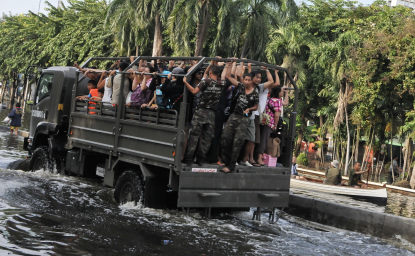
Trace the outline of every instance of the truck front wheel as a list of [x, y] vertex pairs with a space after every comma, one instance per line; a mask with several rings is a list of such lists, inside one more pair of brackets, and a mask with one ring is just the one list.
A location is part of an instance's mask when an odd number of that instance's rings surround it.
[[144, 192], [142, 179], [137, 173], [132, 170], [128, 170], [123, 172], [117, 180], [115, 187], [114, 195], [115, 199], [120, 205], [125, 204], [129, 202], [134, 202], [134, 204], [141, 202], [143, 205], [143, 198]]
[[53, 172], [53, 162], [50, 158], [48, 150], [48, 147], [44, 146], [42, 146], [35, 149], [30, 160], [29, 169], [31, 171], [35, 171], [43, 169], [44, 171], [48, 171]]

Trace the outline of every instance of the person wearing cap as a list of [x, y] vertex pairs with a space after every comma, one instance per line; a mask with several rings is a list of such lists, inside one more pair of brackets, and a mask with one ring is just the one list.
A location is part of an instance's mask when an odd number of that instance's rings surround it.
[[183, 100], [184, 85], [183, 80], [183, 76], [174, 76], [181, 74], [179, 75], [185, 74], [184, 70], [181, 68], [174, 68], [170, 74], [169, 74], [160, 88], [160, 89], [163, 94], [163, 105], [167, 104], [168, 105], [173, 109], [180, 113], [180, 107], [181, 103]]
[[331, 163], [331, 168], [327, 169], [325, 175], [326, 179], [324, 180], [324, 184], [333, 185], [341, 185], [342, 177], [341, 172], [342, 171], [338, 169], [339, 163], [337, 160], [333, 160]]

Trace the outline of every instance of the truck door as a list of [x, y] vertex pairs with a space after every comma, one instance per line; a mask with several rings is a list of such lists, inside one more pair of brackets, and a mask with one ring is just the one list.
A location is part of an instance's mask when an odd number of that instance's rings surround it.
[[43, 73], [39, 81], [35, 96], [34, 103], [32, 110], [31, 121], [30, 133], [29, 137], [33, 137], [34, 133], [39, 122], [47, 121], [49, 112], [50, 104], [50, 99], [53, 82], [54, 76], [53, 74]]

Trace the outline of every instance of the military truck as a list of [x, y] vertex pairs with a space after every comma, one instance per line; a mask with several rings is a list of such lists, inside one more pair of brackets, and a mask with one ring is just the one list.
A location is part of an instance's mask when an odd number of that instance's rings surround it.
[[[235, 173], [227, 174], [219, 172], [218, 165], [188, 166], [181, 163], [184, 141], [188, 89], [184, 89], [180, 113], [171, 109], [160, 109], [156, 111], [145, 109], [134, 109], [126, 107], [124, 97], [120, 94], [117, 106], [94, 101], [77, 101], [75, 96], [88, 94], [87, 80], [78, 69], [71, 67], [50, 67], [43, 70], [38, 82], [32, 112], [30, 132], [29, 137], [24, 139], [24, 149], [28, 151], [31, 170], [54, 169], [62, 174], [86, 177], [102, 177], [104, 185], [115, 188], [114, 197], [121, 204], [131, 201], [140, 202], [146, 207], [163, 208], [167, 202], [184, 209], [203, 207], [210, 210], [210, 208], [284, 207], [288, 205], [291, 163], [297, 106], [298, 92], [296, 84], [285, 68], [252, 60], [240, 59], [246, 63], [252, 63], [254, 68], [262, 66], [283, 71], [294, 87], [295, 97], [289, 119], [289, 127], [280, 131], [283, 157], [279, 161], [285, 167], [253, 167], [237, 166]], [[216, 58], [202, 57], [148, 57], [142, 56], [136, 58], [128, 68], [142, 60], [198, 60], [196, 67], [203, 67]], [[91, 57], [80, 67], [85, 67], [94, 61], [128, 60], [126, 57], [109, 58], [103, 57]], [[190, 77], [196, 68], [182, 76]], [[123, 82], [127, 72], [121, 72]]]

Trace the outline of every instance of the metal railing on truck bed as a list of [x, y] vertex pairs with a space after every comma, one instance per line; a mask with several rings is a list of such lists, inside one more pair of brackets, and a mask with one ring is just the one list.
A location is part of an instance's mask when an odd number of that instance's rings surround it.
[[[155, 111], [125, 108], [125, 100], [121, 92], [119, 96], [119, 106], [109, 106], [101, 103], [92, 107], [96, 109], [87, 111], [90, 100], [85, 102], [78, 102], [72, 106], [70, 125], [70, 136], [69, 141], [72, 146], [87, 148], [114, 156], [124, 155], [125, 158], [140, 158], [150, 164], [174, 169], [177, 173], [182, 169], [181, 162], [185, 122], [188, 89], [185, 86], [180, 113], [176, 113], [171, 110], [161, 110]], [[295, 82], [285, 68], [270, 64], [246, 59], [237, 59], [238, 62], [252, 63], [254, 67], [266, 66], [270, 69], [276, 69], [286, 72], [295, 92], [295, 99], [290, 119], [289, 136], [294, 139], [295, 127], [295, 119], [297, 108], [298, 90]], [[198, 67], [202, 67], [212, 60], [223, 61], [229, 61], [233, 59], [221, 58], [223, 59], [204, 57], [154, 57], [140, 56], [135, 59], [126, 70], [141, 60], [194, 60], [198, 61], [195, 67], [186, 74], [182, 75], [176, 74], [176, 76], [182, 76], [191, 77]], [[82, 67], [94, 61], [129, 59], [125, 57], [119, 58], [92, 57]], [[120, 72], [122, 75], [120, 91], [123, 91], [125, 76], [129, 72]], [[77, 83], [74, 87], [72, 98], [74, 102], [77, 95]], [[289, 160], [292, 155], [292, 142], [288, 146]], [[77, 82], [79, 79], [79, 73], [77, 73]]]

